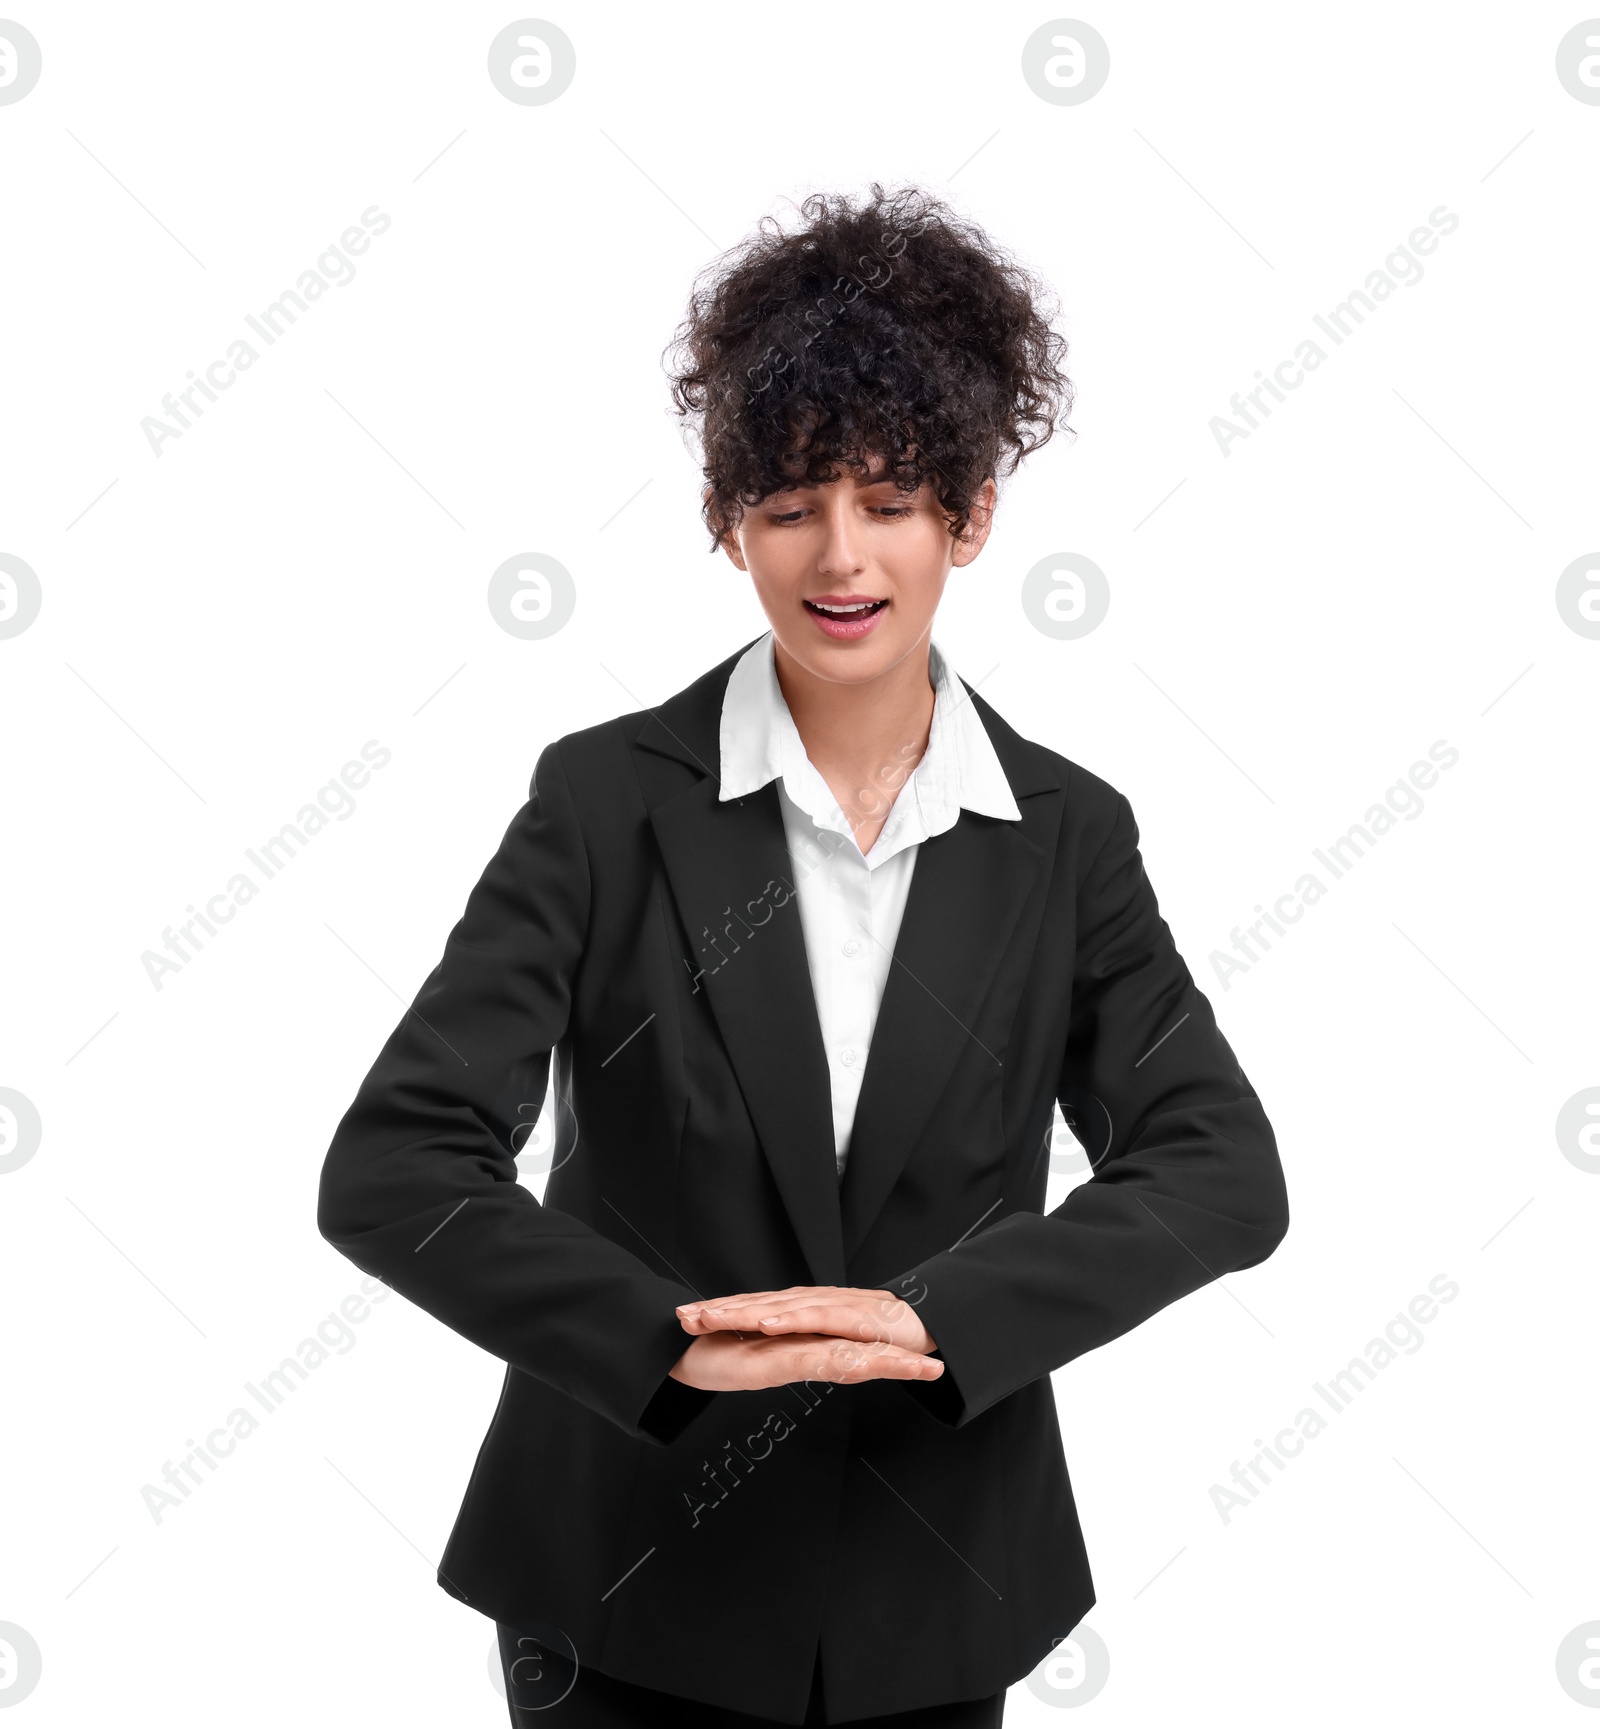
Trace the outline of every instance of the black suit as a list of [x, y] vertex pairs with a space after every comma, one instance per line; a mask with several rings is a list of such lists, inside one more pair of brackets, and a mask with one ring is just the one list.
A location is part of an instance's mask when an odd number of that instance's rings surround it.
[[[972, 695], [1021, 809], [1020, 823], [973, 815], [922, 843], [863, 1082], [843, 1182], [836, 1178], [828, 1079], [775, 783], [742, 800], [718, 803], [719, 710], [736, 654], [660, 706], [563, 737], [540, 754], [530, 790], [428, 978], [339, 1124], [323, 1168], [318, 1227], [347, 1257], [509, 1365], [502, 1394], [438, 1572], [441, 1586], [496, 1620], [554, 1623], [586, 1664], [637, 1685], [796, 1724], [803, 1719], [819, 1639], [832, 1721], [994, 1693], [1030, 1671], [1096, 1600], [1059, 1438], [1050, 1373], [1220, 1275], [1260, 1263], [1288, 1229], [1284, 1180], [1270, 1123], [1159, 916], [1127, 799], [1098, 777], [1016, 733]], [[948, 1368], [934, 1383], [811, 1384], [713, 1395], [667, 1375], [689, 1343], [673, 1310], [687, 1300], [806, 1283], [883, 1288], [914, 1301]], [[1057, 1099], [1099, 1136], [1095, 1175], [1046, 1216], [1047, 1145]], [[553, 1052], [560, 1138], [544, 1204], [516, 1180], [514, 1152], [544, 1099]]]

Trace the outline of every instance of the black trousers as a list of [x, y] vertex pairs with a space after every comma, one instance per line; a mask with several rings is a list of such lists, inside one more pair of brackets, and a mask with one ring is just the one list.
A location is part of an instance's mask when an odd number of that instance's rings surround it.
[[[697, 1729], [772, 1729], [775, 1720], [702, 1704], [618, 1680], [573, 1662], [542, 1627], [496, 1623], [511, 1721], [519, 1729], [674, 1729], [691, 1721]], [[1001, 1729], [1005, 1697], [1003, 1692], [984, 1699], [944, 1703], [909, 1711], [852, 1720], [851, 1729]], [[825, 1726], [819, 1647], [805, 1724]]]

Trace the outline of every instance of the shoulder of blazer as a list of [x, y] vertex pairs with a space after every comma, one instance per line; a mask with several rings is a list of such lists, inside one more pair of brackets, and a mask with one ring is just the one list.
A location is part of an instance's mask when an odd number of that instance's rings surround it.
[[1125, 796], [1113, 785], [1075, 761], [1016, 732], [975, 690], [970, 696], [1012, 785], [1013, 795], [1020, 800], [1025, 792], [1061, 790], [1061, 831], [1084, 836], [1107, 836], [1115, 825]]
[[716, 778], [720, 768], [720, 720], [723, 697], [733, 668], [751, 644], [747, 643], [683, 688], [652, 707], [634, 710], [558, 737], [553, 744], [576, 804], [585, 809], [611, 805], [631, 788], [642, 796], [649, 809], [685, 786], [707, 776]]

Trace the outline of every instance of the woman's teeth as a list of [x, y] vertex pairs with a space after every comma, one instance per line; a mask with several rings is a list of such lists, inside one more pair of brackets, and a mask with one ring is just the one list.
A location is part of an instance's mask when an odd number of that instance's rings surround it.
[[863, 640], [875, 630], [878, 617], [890, 603], [887, 598], [844, 603], [805, 600], [804, 604], [826, 636], [840, 642]]

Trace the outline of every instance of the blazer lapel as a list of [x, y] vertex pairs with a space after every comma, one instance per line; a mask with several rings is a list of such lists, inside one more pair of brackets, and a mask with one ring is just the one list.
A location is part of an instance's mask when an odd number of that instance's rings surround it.
[[829, 1078], [775, 781], [742, 800], [719, 801], [719, 706], [736, 655], [650, 715], [635, 743], [700, 772], [649, 808], [673, 898], [690, 942], [683, 988], [705, 992], [769, 1165], [815, 1284], [842, 1284], [845, 1269]]
[[854, 1121], [841, 1198], [847, 1260], [866, 1237], [959, 1062], [969, 1058], [1000, 1068], [999, 1054], [985, 1047], [976, 1029], [979, 1014], [1043, 856], [1016, 823], [963, 811], [954, 827], [921, 843], [884, 993], [873, 1034]]
[[1000, 1067], [1000, 1054], [984, 1046], [976, 1028], [984, 1003], [1043, 862], [1059, 817], [1059, 801], [1035, 796], [1061, 792], [1060, 779], [1047, 754], [1018, 734], [963, 680], [1021, 811], [1021, 821], [990, 818], [963, 809], [954, 827], [921, 843], [872, 1040], [852, 1132], [841, 1198], [847, 1261], [862, 1243], [929, 1122], [958, 1060], [975, 1052], [978, 1060]]

